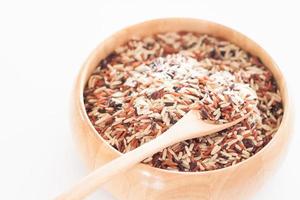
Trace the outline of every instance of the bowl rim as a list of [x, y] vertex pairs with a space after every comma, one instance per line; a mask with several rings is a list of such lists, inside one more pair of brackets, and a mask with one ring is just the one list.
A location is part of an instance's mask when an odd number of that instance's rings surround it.
[[[289, 108], [290, 100], [288, 93], [287, 86], [285, 79], [282, 72], [272, 58], [261, 46], [251, 39], [242, 33], [231, 28], [215, 22], [196, 18], [174, 17], [167, 18], [160, 18], [148, 20], [125, 27], [115, 32], [107, 37], [98, 44], [95, 49], [91, 52], [86, 60], [82, 66], [77, 76], [76, 85], [80, 89], [76, 88], [75, 95], [76, 101], [78, 102], [75, 109], [79, 109], [79, 112], [83, 121], [83, 123], [87, 123], [89, 128], [93, 134], [98, 139], [106, 145], [116, 157], [124, 154], [114, 148], [104, 139], [101, 136], [97, 131], [91, 122], [87, 114], [85, 109], [84, 102], [83, 93], [86, 83], [87, 82], [83, 80], [90, 75], [87, 71], [92, 60], [97, 59], [97, 52], [103, 47], [102, 45], [111, 38], [115, 37], [121, 33], [125, 29], [132, 28], [136, 28], [142, 25], [146, 25], [155, 22], [163, 21], [163, 22], [167, 23], [171, 21], [181, 20], [186, 21], [194, 21], [198, 23], [205, 23], [213, 25], [221, 29], [225, 29], [243, 37], [247, 40], [253, 45], [260, 50], [262, 54], [268, 58], [272, 65], [272, 69], [273, 67], [281, 77], [282, 88], [280, 88], [280, 94], [283, 99], [283, 103], [284, 111], [282, 119], [277, 131], [267, 145], [265, 146], [258, 152], [252, 156], [236, 164], [226, 167], [218, 169], [206, 171], [188, 172], [176, 171], [164, 169], [159, 168], [150, 166], [146, 164], [142, 163], [137, 164], [136, 167], [143, 167], [144, 170], [148, 171], [153, 170], [158, 173], [161, 173], [177, 175], [186, 175], [190, 176], [201, 175], [206, 175], [220, 173], [225, 172], [223, 171], [233, 170], [243, 165], [245, 165], [256, 157], [265, 152], [275, 142], [275, 138], [279, 137], [279, 133], [283, 134], [283, 127], [287, 122], [290, 112]], [[278, 84], [278, 81], [275, 77], [275, 79]], [[268, 66], [265, 67], [269, 68]]]

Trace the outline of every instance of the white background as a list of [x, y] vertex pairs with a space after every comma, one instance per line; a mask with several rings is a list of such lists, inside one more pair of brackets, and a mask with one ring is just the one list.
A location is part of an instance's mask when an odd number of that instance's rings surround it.
[[[295, 103], [300, 102], [299, 87], [299, 57], [300, 34], [299, 21], [300, 17], [299, 6], [291, 1], [198, 1], [126, 1], [114, 1], [110, 0], [102, 2], [80, 1], [15, 1], [0, 1], [0, 153], [0, 199], [25, 199], [32, 200], [49, 199], [65, 189], [85, 174], [86, 170], [78, 154], [76, 147], [73, 142], [69, 124], [69, 107], [70, 95], [75, 77], [80, 67], [89, 54], [105, 37], [126, 26], [149, 19], [161, 17], [192, 17], [206, 19], [218, 22], [231, 27], [245, 34], [256, 41], [270, 53], [283, 71], [288, 82], [291, 95]], [[300, 137], [298, 133], [300, 120], [296, 118], [296, 129], [287, 156], [278, 172], [256, 196], [254, 200], [270, 199], [274, 200], [289, 199], [299, 199], [300, 171]], [[109, 194], [103, 191], [99, 191], [89, 199], [113, 199]], [[295, 113], [300, 111], [298, 106]]]

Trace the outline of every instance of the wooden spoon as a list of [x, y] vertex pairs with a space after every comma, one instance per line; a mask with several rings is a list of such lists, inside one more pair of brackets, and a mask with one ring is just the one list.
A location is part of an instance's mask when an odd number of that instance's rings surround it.
[[169, 146], [174, 144], [185, 140], [204, 136], [215, 133], [230, 127], [240, 122], [249, 116], [251, 112], [249, 112], [243, 116], [231, 122], [223, 124], [211, 124], [204, 121], [200, 119], [199, 111], [195, 110], [191, 110], [176, 123], [172, 126], [165, 132], [161, 135], [151, 141], [146, 143], [139, 147], [115, 159], [101, 167], [92, 172], [87, 176], [80, 181], [75, 185], [68, 191], [62, 194], [55, 199], [58, 200], [77, 200], [82, 199], [89, 194], [93, 192], [102, 184], [110, 180], [114, 176], [123, 172], [129, 169], [142, 161], [147, 158]]

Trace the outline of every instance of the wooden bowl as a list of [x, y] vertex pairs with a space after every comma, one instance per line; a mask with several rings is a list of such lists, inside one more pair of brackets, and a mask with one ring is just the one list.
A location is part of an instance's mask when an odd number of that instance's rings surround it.
[[119, 156], [121, 154], [114, 149], [103, 139], [98, 134], [89, 120], [84, 107], [83, 96], [83, 91], [89, 76], [99, 63], [101, 59], [105, 58], [108, 54], [134, 36], [145, 36], [161, 32], [176, 31], [192, 31], [223, 38], [233, 43], [254, 55], [258, 56], [267, 67], [272, 71], [278, 84], [282, 95], [284, 106], [284, 114], [282, 122], [277, 132], [274, 137], [260, 152], [248, 159], [240, 163], [233, 166], [217, 170], [204, 172], [174, 172], [151, 167], [144, 164], [139, 164], [129, 171], [114, 178], [103, 187], [109, 191], [118, 199], [142, 200], [165, 200], [169, 199], [176, 200], [199, 199], [206, 200], [235, 200], [240, 199], [244, 200], [250, 198], [254, 192], [256, 192], [273, 172], [281, 161], [284, 153], [287, 148], [288, 140], [292, 131], [291, 110], [288, 95], [288, 91], [282, 74], [270, 56], [258, 45], [247, 37], [236, 31], [218, 24], [206, 21], [195, 19], [170, 18], [149, 21], [126, 28], [114, 34], [103, 42], [94, 50], [85, 63], [82, 68], [77, 79], [73, 97], [72, 112], [72, 119], [75, 137], [82, 152], [88, 167], [92, 170], [102, 165]]

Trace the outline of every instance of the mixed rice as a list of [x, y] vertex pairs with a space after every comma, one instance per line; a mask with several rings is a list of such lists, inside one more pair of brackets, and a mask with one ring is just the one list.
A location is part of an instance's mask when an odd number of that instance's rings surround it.
[[124, 153], [136, 148], [162, 134], [191, 109], [198, 109], [203, 119], [219, 123], [225, 123], [233, 120], [253, 109], [251, 116], [233, 127], [209, 136], [197, 138], [181, 142], [165, 149], [142, 161], [152, 166], [164, 169], [180, 171], [204, 171], [222, 168], [236, 164], [250, 157], [259, 151], [270, 141], [280, 125], [283, 113], [282, 100], [276, 83], [272, 74], [257, 57], [253, 56], [231, 43], [214, 37], [188, 32], [179, 32], [177, 33], [164, 33], [142, 38], [134, 38], [118, 48], [104, 59], [100, 63], [90, 77], [84, 91], [84, 98], [87, 114], [98, 133], [111, 145], [119, 151]]

